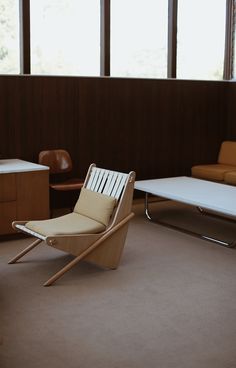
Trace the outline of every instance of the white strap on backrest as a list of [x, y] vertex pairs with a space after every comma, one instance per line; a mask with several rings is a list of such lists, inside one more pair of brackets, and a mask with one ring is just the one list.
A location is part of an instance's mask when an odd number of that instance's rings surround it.
[[103, 189], [105, 185], [105, 183], [107, 179], [109, 172], [109, 170], [104, 170], [103, 174], [102, 179], [100, 182], [98, 187], [97, 190], [99, 193], [102, 193]]
[[88, 182], [86, 186], [86, 188], [96, 192], [102, 193], [115, 198], [118, 200], [121, 194], [125, 184], [128, 174], [126, 174], [114, 171], [93, 167]]
[[117, 183], [114, 187], [111, 195], [118, 199], [119, 198], [124, 186], [128, 175], [125, 175], [121, 173], [120, 175], [119, 173], [119, 179], [118, 177]]
[[110, 196], [116, 179], [118, 174], [114, 172], [110, 172], [108, 176], [107, 182], [103, 191], [103, 193], [109, 196]]
[[93, 191], [95, 187], [99, 173], [100, 172], [96, 169], [98, 168], [94, 168], [93, 167], [92, 172], [87, 185], [86, 187], [91, 190]]

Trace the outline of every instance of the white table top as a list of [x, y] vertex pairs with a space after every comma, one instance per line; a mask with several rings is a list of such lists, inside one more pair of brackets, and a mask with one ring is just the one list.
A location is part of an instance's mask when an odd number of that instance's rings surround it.
[[0, 160], [0, 174], [10, 173], [25, 172], [43, 170], [49, 170], [49, 168], [50, 167], [37, 164], [22, 160], [18, 159], [3, 159], [5, 160]]
[[233, 216], [236, 216], [236, 187], [229, 185], [216, 183], [184, 176], [182, 177], [175, 177], [159, 179], [144, 180], [135, 182], [135, 189], [169, 199], [196, 206]]

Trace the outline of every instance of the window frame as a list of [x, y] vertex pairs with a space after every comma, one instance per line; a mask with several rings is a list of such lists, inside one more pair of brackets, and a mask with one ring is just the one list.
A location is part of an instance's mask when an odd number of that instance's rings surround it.
[[234, 35], [234, 24], [235, 20], [234, 18], [235, 0], [227, 0], [226, 3], [226, 10], [225, 31], [225, 43], [224, 64], [224, 68], [223, 79], [226, 80], [231, 80], [233, 77], [233, 73], [234, 51], [233, 39]]
[[168, 34], [167, 55], [167, 78], [176, 78], [177, 66], [177, 31], [178, 9], [178, 0], [169, 0], [168, 3]]
[[20, 74], [31, 74], [31, 58], [30, 37], [30, 0], [19, 0], [19, 12], [20, 20], [19, 18], [20, 30]]
[[[111, 0], [100, 0], [100, 76], [110, 76], [110, 40], [111, 36], [110, 32], [111, 28]], [[20, 74], [31, 74], [31, 58], [30, 35], [30, 0], [19, 0], [20, 32]], [[234, 15], [236, 6], [236, 0], [226, 0], [225, 40], [224, 63], [223, 80], [231, 80], [233, 77], [234, 50], [235, 24], [236, 20]], [[167, 56], [167, 78], [176, 78], [177, 40], [178, 0], [168, 0], [168, 33]]]

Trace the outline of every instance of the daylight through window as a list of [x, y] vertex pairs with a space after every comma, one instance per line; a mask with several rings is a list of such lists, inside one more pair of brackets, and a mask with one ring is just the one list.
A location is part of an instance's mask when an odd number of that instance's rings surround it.
[[31, 66], [32, 74], [79, 75], [96, 76], [100, 74], [100, 0], [31, 0]]
[[167, 78], [167, 41], [168, 19], [168, 0], [111, 0], [111, 76], [158, 78]]
[[20, 70], [20, 59], [19, 52], [20, 48], [19, 39], [19, 0], [0, 0], [0, 74], [19, 74]]

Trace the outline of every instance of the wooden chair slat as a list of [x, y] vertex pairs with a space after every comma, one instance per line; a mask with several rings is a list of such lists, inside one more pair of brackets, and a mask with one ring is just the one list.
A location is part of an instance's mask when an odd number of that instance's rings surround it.
[[87, 187], [88, 189], [93, 190], [94, 190], [97, 180], [99, 173], [99, 171], [96, 167], [92, 172], [92, 177], [93, 175], [92, 180], [90, 186], [91, 187]]
[[114, 192], [115, 194], [115, 188], [117, 184], [117, 181], [119, 185], [119, 173], [115, 173], [115, 176], [114, 174], [109, 190], [109, 194], [107, 195], [114, 197], [116, 196], [112, 194]]
[[111, 196], [111, 193], [114, 186], [114, 184], [118, 175], [118, 173], [116, 172], [112, 172], [111, 175], [111, 180], [109, 181], [109, 185], [106, 186], [106, 192], [103, 193], [107, 195], [110, 196]]
[[109, 170], [104, 170], [104, 172], [102, 180], [99, 187], [97, 191], [100, 193], [102, 193], [105, 185], [105, 183], [107, 179], [109, 172]]
[[114, 173], [113, 171], [109, 171], [107, 180], [106, 182], [103, 190], [102, 193], [108, 195], [108, 191], [109, 191], [110, 184], [112, 180]]
[[111, 195], [111, 196], [115, 197], [118, 200], [123, 189], [127, 178], [127, 176], [128, 175], [120, 173], [122, 174], [119, 174], [119, 179], [114, 187], [112, 192]]
[[93, 190], [97, 192], [98, 192], [102, 181], [105, 173], [105, 170], [104, 169], [100, 169], [99, 172], [99, 173], [96, 184]]
[[120, 174], [122, 173], [118, 174], [115, 182], [111, 192], [110, 195], [110, 196], [115, 197], [116, 192], [120, 184], [122, 178], [122, 174]]
[[90, 189], [94, 178], [95, 173], [95, 169], [97, 168], [92, 168], [88, 181], [86, 185], [86, 188], [89, 189]]

